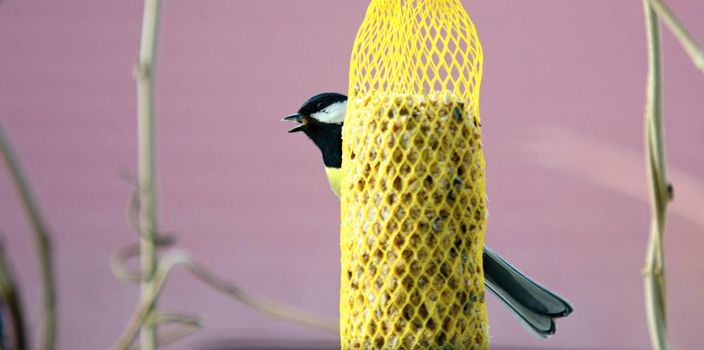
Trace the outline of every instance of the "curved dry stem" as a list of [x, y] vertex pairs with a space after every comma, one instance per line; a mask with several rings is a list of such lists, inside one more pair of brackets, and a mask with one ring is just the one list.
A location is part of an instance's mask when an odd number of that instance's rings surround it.
[[8, 169], [12, 180], [18, 192], [25, 211], [32, 227], [33, 236], [40, 262], [40, 271], [42, 283], [43, 314], [42, 319], [42, 335], [41, 348], [47, 350], [54, 350], [56, 341], [57, 316], [56, 307], [56, 290], [50, 234], [28, 182], [22, 170], [18, 160], [0, 124], [0, 151]]
[[[129, 283], [139, 283], [148, 278], [139, 271], [133, 271], [126, 267], [126, 262], [135, 257], [140, 255], [141, 251], [141, 244], [131, 244], [117, 251], [111, 259], [111, 268], [114, 275], [121, 281]], [[176, 238], [171, 235], [165, 235], [163, 236], [158, 236], [156, 244], [157, 248], [163, 248], [172, 245], [176, 243]]]
[[177, 328], [159, 333], [159, 341], [158, 346], [163, 347], [180, 340], [199, 331], [202, 327], [200, 320], [196, 317], [185, 314], [178, 314], [172, 313], [168, 314], [160, 313], [157, 316], [157, 322], [159, 325], [172, 324], [178, 327]]
[[339, 334], [338, 322], [312, 312], [268, 299], [256, 297], [245, 292], [234, 283], [221, 279], [216, 275], [198, 263], [190, 261], [185, 267], [203, 282], [219, 291], [236, 299], [254, 309], [275, 318], [319, 329], [330, 333]]
[[[127, 326], [112, 349], [120, 350], [129, 348], [139, 330], [140, 325], [146, 323], [159, 324], [161, 320], [157, 317], [152, 320], [148, 320], [149, 312], [161, 292], [166, 281], [171, 272], [178, 266], [182, 266], [200, 280], [211, 287], [247, 305], [252, 308], [275, 318], [308, 326], [332, 333], [338, 333], [337, 322], [305, 310], [262, 298], [255, 297], [246, 293], [234, 283], [221, 279], [201, 265], [195, 262], [186, 253], [172, 252], [163, 257], [154, 277], [155, 288], [141, 300], [137, 308], [133, 313]], [[173, 316], [170, 321], [178, 321]], [[192, 316], [189, 320], [195, 320]]]
[[[126, 349], [130, 346], [137, 334], [140, 328], [143, 324], [148, 323], [147, 316], [152, 315], [152, 308], [162, 289], [164, 282], [174, 267], [187, 261], [188, 257], [182, 254], [170, 254], [163, 259], [152, 279], [154, 287], [150, 289], [140, 297], [140, 302], [137, 308], [133, 313], [127, 326], [112, 349]], [[154, 321], [149, 323], [155, 324]]]
[[161, 312], [157, 313], [155, 319], [157, 323], [162, 324], [169, 324], [173, 323], [190, 326], [191, 327], [198, 327], [198, 328], [202, 326], [200, 319], [197, 317], [189, 314], [183, 313], [167, 313]]
[[704, 50], [702, 47], [694, 38], [677, 18], [669, 7], [661, 0], [647, 0], [650, 7], [665, 24], [677, 39], [690, 57], [695, 66], [704, 73]]
[[[25, 330], [25, 319], [20, 295], [15, 281], [14, 274], [5, 254], [4, 244], [0, 241], [0, 301], [8, 307], [9, 313], [9, 318], [12, 325], [14, 345], [10, 347], [11, 349], [24, 350], [28, 349], [28, 343]], [[0, 343], [0, 347], [6, 345]]]
[[139, 283], [144, 279], [142, 275], [139, 271], [133, 271], [126, 267], [126, 262], [131, 258], [140, 254], [140, 244], [132, 244], [119, 250], [113, 256], [110, 263], [111, 269], [114, 275], [121, 281], [129, 283]]
[[[175, 329], [164, 331], [160, 330], [158, 336], [158, 347], [164, 347], [180, 340], [199, 331], [202, 327], [200, 320], [196, 317], [187, 314], [169, 313], [160, 313], [162, 312], [156, 314], [156, 322], [160, 327], [172, 324], [177, 328]], [[134, 345], [129, 349], [139, 350], [139, 347]]]

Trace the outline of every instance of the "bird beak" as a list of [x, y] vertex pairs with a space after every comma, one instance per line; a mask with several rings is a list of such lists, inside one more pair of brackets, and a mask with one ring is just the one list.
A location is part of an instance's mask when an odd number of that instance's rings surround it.
[[288, 131], [290, 133], [298, 132], [304, 130], [307, 126], [309, 124], [310, 120], [309, 118], [298, 113], [297, 113], [290, 115], [282, 119], [284, 121], [293, 121], [299, 123], [299, 125], [293, 128]]

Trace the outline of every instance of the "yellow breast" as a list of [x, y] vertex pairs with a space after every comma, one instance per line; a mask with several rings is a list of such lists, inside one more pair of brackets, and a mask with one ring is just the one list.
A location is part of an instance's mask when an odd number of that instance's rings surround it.
[[340, 195], [340, 187], [341, 175], [341, 170], [340, 168], [336, 168], [326, 167], [325, 169], [328, 180], [332, 190], [338, 197], [339, 199]]

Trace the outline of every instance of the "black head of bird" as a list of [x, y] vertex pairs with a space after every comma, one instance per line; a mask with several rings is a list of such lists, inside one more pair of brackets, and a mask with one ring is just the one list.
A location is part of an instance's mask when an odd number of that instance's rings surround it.
[[347, 100], [347, 96], [337, 93], [322, 93], [312, 97], [301, 105], [299, 111], [282, 119], [284, 120], [298, 122], [297, 126], [289, 130], [290, 133], [297, 132], [302, 132], [320, 149], [326, 167], [338, 168], [341, 166], [342, 146], [342, 139], [341, 134], [346, 110]]

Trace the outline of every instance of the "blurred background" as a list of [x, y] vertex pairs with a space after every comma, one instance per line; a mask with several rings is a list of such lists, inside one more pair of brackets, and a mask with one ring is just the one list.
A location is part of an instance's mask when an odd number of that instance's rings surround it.
[[[464, 5], [477, 26], [485, 56], [481, 103], [490, 214], [486, 242], [534, 278], [572, 300], [576, 313], [558, 323], [558, 333], [546, 343], [533, 338], [493, 297], [488, 304], [492, 346], [585, 349], [648, 349], [641, 271], [648, 234], [649, 212], [642, 141], [646, 62], [642, 1], [490, 1], [464, 0]], [[347, 91], [348, 62], [354, 37], [366, 9], [367, 1], [193, 1], [164, 1], [156, 80], [157, 93], [159, 205], [162, 229], [178, 234], [180, 248], [188, 250], [196, 259], [252, 293], [338, 317], [339, 268], [339, 205], [326, 182], [319, 153], [302, 135], [289, 135], [281, 119], [318, 91]], [[137, 57], [142, 7], [141, 1], [5, 1], [0, 2], [0, 117], [23, 162], [54, 236], [59, 301], [61, 349], [104, 349], [118, 337], [138, 299], [138, 287], [119, 282], [110, 271], [109, 258], [118, 248], [137, 241], [125, 218], [132, 186], [122, 179], [122, 173], [136, 175], [136, 94], [131, 72]], [[665, 120], [669, 174], [675, 190], [666, 239], [669, 331], [672, 346], [682, 349], [697, 349], [704, 341], [704, 262], [704, 79], [668, 31], [663, 29]], [[205, 329], [170, 348], [222, 348], [230, 343], [335, 344], [335, 336], [268, 318], [205, 287], [184, 272], [177, 272], [167, 285], [159, 306], [165, 310], [192, 311], [204, 317]], [[0, 229], [24, 293], [32, 335], [38, 332], [40, 307], [38, 269], [28, 223], [4, 168], [0, 173]], [[693, 0], [672, 0], [670, 5], [696, 38], [704, 41], [704, 3]]]

